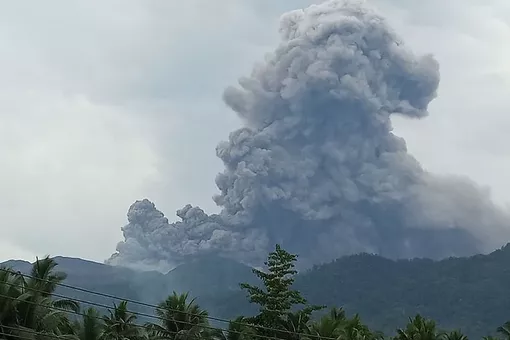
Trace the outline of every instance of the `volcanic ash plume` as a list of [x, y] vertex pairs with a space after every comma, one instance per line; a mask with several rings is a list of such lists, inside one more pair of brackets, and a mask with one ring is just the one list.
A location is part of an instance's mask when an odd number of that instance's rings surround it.
[[218, 144], [217, 153], [226, 169], [215, 178], [220, 192], [213, 200], [222, 208], [218, 215], [207, 215], [200, 208], [187, 205], [176, 213], [182, 220], [172, 224], [147, 200], [135, 202], [128, 211], [129, 224], [123, 228], [124, 238], [109, 263], [160, 268], [173, 266], [191, 256], [214, 254], [230, 257], [254, 265], [260, 264], [276, 242], [300, 256], [300, 263], [304, 266], [331, 260], [350, 253], [370, 252], [393, 258], [462, 256], [490, 250], [506, 242], [510, 233], [507, 227], [508, 215], [493, 204], [488, 194], [469, 181], [455, 177], [442, 177], [427, 173], [407, 151], [404, 140], [392, 134], [390, 115], [397, 114], [412, 118], [426, 117], [428, 103], [435, 97], [439, 81], [439, 65], [431, 56], [416, 56], [408, 50], [380, 16], [358, 2], [332, 1], [284, 14], [281, 19], [281, 43], [264, 63], [255, 67], [251, 76], [240, 79], [238, 88], [226, 88], [223, 100], [243, 119], [244, 127], [230, 134], [229, 141]]

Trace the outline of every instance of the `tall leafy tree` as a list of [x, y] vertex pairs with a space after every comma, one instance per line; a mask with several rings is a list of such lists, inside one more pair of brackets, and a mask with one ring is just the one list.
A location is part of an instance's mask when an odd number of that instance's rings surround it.
[[[303, 330], [312, 312], [323, 307], [308, 305], [306, 299], [302, 297], [299, 291], [291, 289], [294, 281], [294, 276], [298, 273], [295, 269], [295, 263], [297, 256], [286, 251], [277, 244], [274, 251], [269, 254], [266, 263], [267, 271], [253, 269], [253, 272], [262, 282], [263, 287], [242, 283], [241, 288], [247, 291], [250, 302], [260, 305], [259, 314], [252, 318], [247, 319], [252, 323], [259, 326], [259, 332], [271, 336], [282, 336], [285, 334], [288, 339], [289, 332], [280, 332], [277, 334], [266, 329], [298, 329]], [[302, 309], [295, 311], [292, 309], [296, 306], [302, 306]]]

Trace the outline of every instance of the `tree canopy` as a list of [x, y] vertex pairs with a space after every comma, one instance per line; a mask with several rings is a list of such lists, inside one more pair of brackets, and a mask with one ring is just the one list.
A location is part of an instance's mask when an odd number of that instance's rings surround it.
[[[258, 279], [258, 283], [241, 283], [240, 287], [244, 290], [250, 303], [258, 307], [258, 312], [253, 315], [239, 315], [228, 321], [210, 317], [209, 313], [185, 292], [181, 293], [174, 292], [154, 307], [152, 315], [145, 315], [130, 308], [129, 301], [114, 302], [105, 314], [92, 306], [82, 307], [78, 301], [55, 293], [56, 289], [66, 280], [66, 274], [57, 270], [58, 263], [50, 257], [37, 259], [28, 275], [6, 268], [0, 268], [0, 339], [13, 340], [17, 339], [40, 340], [60, 339], [73, 340], [189, 340], [193, 339], [216, 340], [249, 340], [264, 339], [287, 340], [378, 340], [382, 339], [403, 340], [468, 340], [461, 328], [440, 329], [435, 321], [424, 316], [418, 312], [401, 327], [386, 335], [363, 322], [359, 314], [350, 315], [341, 307], [333, 306], [327, 311], [324, 306], [310, 305], [295, 286], [297, 255], [289, 253], [277, 244], [274, 251], [269, 254], [264, 269], [253, 269], [254, 276]], [[484, 338], [485, 340], [510, 339], [510, 321], [502, 324]], [[332, 283], [324, 280], [315, 284], [323, 286], [323, 293], [327, 294]], [[142, 322], [142, 317], [151, 317], [151, 322]], [[227, 321], [219, 326], [219, 321]]]

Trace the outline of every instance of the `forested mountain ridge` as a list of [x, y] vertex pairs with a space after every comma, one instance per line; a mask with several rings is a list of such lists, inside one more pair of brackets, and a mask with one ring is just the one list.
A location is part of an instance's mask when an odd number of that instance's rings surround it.
[[[121, 299], [125, 299], [139, 301], [150, 304], [158, 303], [174, 291], [179, 292], [187, 292], [201, 300], [208, 301], [208, 296], [224, 296], [239, 290], [239, 280], [254, 282], [251, 268], [231, 260], [215, 257], [207, 257], [198, 258], [176, 268], [165, 274], [152, 271], [138, 271], [127, 268], [107, 265], [78, 258], [58, 257], [53, 258], [58, 264], [58, 270], [68, 274], [64, 286], [57, 286], [55, 293], [98, 304], [109, 306], [113, 303], [119, 303]], [[29, 275], [32, 265], [29, 261], [11, 260], [0, 264], [0, 266], [8, 267]], [[78, 287], [88, 291], [119, 297], [120, 299], [115, 299], [79, 290], [74, 290], [65, 286]], [[133, 304], [130, 308], [143, 313], [151, 312], [150, 308]]]
[[[468, 335], [479, 337], [506, 321], [510, 303], [510, 295], [506, 292], [510, 284], [510, 244], [487, 255], [480, 255], [464, 258], [452, 258], [436, 261], [426, 259], [392, 260], [369, 254], [361, 254], [344, 257], [330, 263], [315, 267], [296, 276], [294, 287], [298, 290], [312, 303], [322, 305], [343, 307], [348, 313], [359, 313], [367, 324], [386, 332], [390, 331], [416, 313], [420, 313], [437, 321], [439, 326], [447, 328], [462, 328]], [[253, 307], [245, 301], [245, 293], [235, 291], [228, 299], [211, 297], [205, 302], [214, 307], [217, 313], [229, 317], [239, 314], [254, 313]]]
[[[295, 287], [313, 303], [342, 306], [349, 312], [358, 312], [370, 324], [386, 332], [396, 324], [400, 324], [410, 316], [418, 313], [436, 320], [440, 326], [447, 328], [461, 327], [467, 334], [479, 337], [506, 321], [510, 303], [510, 296], [507, 292], [510, 285], [510, 246], [508, 245], [487, 255], [478, 255], [466, 258], [452, 258], [439, 261], [420, 259], [392, 261], [373, 255], [357, 255], [339, 259], [331, 263], [318, 267], [296, 278]], [[323, 287], [331, 287], [327, 289], [319, 289], [318, 283]]]
[[[459, 327], [470, 336], [479, 337], [498, 327], [509, 319], [510, 295], [506, 293], [510, 283], [510, 245], [487, 255], [479, 255], [467, 258], [452, 258], [439, 261], [420, 259], [394, 261], [374, 255], [364, 254], [349, 256], [296, 275], [294, 286], [313, 304], [343, 307], [348, 314], [359, 313], [365, 322], [370, 326], [388, 333], [418, 313], [436, 320], [439, 326], [450, 329]], [[190, 296], [197, 297], [197, 302], [214, 316], [230, 318], [240, 315], [251, 315], [257, 312], [257, 308], [246, 300], [246, 293], [241, 291], [238, 284], [242, 282], [255, 283], [251, 268], [233, 261], [220, 258], [200, 258], [178, 267], [166, 274], [155, 272], [139, 272], [124, 268], [109, 266], [79, 259], [57, 257], [58, 269], [68, 273], [66, 284], [121, 297], [156, 304], [175, 290], [179, 293], [190, 292]], [[75, 298], [111, 305], [114, 300], [60, 287], [56, 292]], [[32, 265], [27, 262], [17, 261], [5, 263], [26, 274]], [[131, 305], [132, 310], [151, 312], [147, 308]]]

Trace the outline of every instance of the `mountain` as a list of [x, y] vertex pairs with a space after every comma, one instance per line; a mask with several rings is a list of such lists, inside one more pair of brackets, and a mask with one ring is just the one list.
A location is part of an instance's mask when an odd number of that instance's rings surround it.
[[[294, 286], [313, 304], [343, 307], [349, 315], [358, 313], [368, 325], [387, 334], [393, 334], [396, 328], [404, 326], [409, 318], [419, 313], [436, 321], [441, 328], [448, 329], [460, 328], [471, 337], [481, 338], [505, 322], [510, 320], [510, 295], [507, 290], [510, 285], [510, 244], [488, 255], [478, 255], [466, 258], [453, 258], [437, 261], [426, 259], [398, 260], [390, 260], [375, 255], [363, 254], [344, 257], [333, 262], [316, 267], [297, 276]], [[253, 307], [248, 304], [243, 293], [235, 292], [228, 299], [220, 298], [207, 302], [214, 306], [218, 314], [228, 317], [253, 312]]]
[[[153, 271], [136, 271], [131, 269], [103, 264], [77, 258], [61, 257], [54, 258], [58, 264], [57, 271], [62, 271], [68, 275], [64, 285], [79, 289], [59, 286], [55, 294], [67, 296], [79, 300], [84, 307], [93, 306], [104, 312], [107, 310], [101, 306], [111, 306], [115, 303], [119, 303], [122, 299], [126, 299], [155, 305], [163, 300], [174, 291], [178, 293], [188, 292], [194, 297], [205, 307], [210, 307], [211, 314], [214, 310], [214, 305], [209, 305], [210, 297], [227, 296], [233, 292], [239, 291], [239, 281], [255, 283], [251, 268], [235, 261], [219, 257], [212, 256], [195, 259], [184, 265], [179, 266], [166, 274]], [[29, 261], [11, 260], [0, 264], [1, 267], [8, 267], [29, 275], [32, 265]], [[130, 308], [135, 311], [152, 315], [153, 309], [146, 306], [130, 303]], [[121, 299], [115, 299], [104, 295], [114, 296]], [[102, 294], [97, 296], [94, 292]]]
[[462, 328], [467, 335], [480, 338], [510, 319], [510, 296], [507, 292], [510, 285], [510, 246], [507, 246], [488, 255], [479, 255], [467, 258], [453, 258], [437, 261], [422, 259], [392, 261], [373, 255], [359, 255], [342, 258], [334, 262], [318, 267], [298, 277], [295, 285], [312, 303], [343, 306], [348, 313], [359, 313], [368, 324], [381, 330], [387, 334], [392, 332], [396, 325], [404, 325], [408, 318], [418, 313], [435, 320], [442, 327], [448, 329]]
[[[65, 272], [67, 275], [65, 282], [65, 286], [58, 286], [56, 292], [57, 295], [67, 296], [80, 301], [81, 305], [85, 307], [95, 307], [104, 313], [106, 310], [105, 306], [110, 306], [114, 303], [118, 304], [120, 300], [105, 296], [107, 295], [139, 301], [149, 301], [149, 303], [156, 303], [160, 301], [164, 294], [161, 290], [161, 285], [165, 282], [163, 274], [156, 272], [138, 272], [125, 268], [108, 266], [103, 264], [77, 258], [59, 257], [54, 258], [58, 264], [57, 271]], [[9, 267], [24, 274], [30, 275], [32, 264], [26, 261], [11, 260], [0, 264], [0, 266]], [[148, 307], [131, 305], [132, 309], [142, 313], [153, 312]], [[149, 288], [162, 293], [161, 296], [155, 295], [144, 294]], [[77, 287], [80, 289], [72, 289], [66, 286], [72, 287]], [[102, 295], [97, 295], [93, 292], [104, 294]]]
[[21, 260], [8, 260], [8, 261], [1, 263], [0, 264], [1, 267], [5, 267], [14, 269], [23, 273], [27, 273], [30, 272], [32, 265], [30, 262]]
[[[418, 313], [436, 320], [441, 328], [460, 328], [471, 337], [480, 337], [489, 333], [510, 319], [510, 295], [506, 292], [510, 284], [510, 244], [488, 255], [479, 255], [467, 258], [452, 258], [439, 261], [424, 259], [402, 260], [390, 260], [374, 255], [363, 254], [344, 257], [333, 262], [316, 267], [297, 276], [295, 286], [311, 303], [332, 306], [342, 306], [350, 314], [359, 313], [364, 321], [387, 334], [393, 334], [396, 327], [404, 326], [408, 318]], [[256, 312], [256, 307], [247, 303], [246, 294], [237, 287], [239, 282], [257, 282], [250, 268], [234, 261], [216, 257], [203, 257], [182, 265], [166, 274], [155, 272], [140, 272], [78, 259], [58, 257], [59, 269], [68, 273], [67, 284], [126, 298], [155, 304], [162, 300], [174, 290], [180, 292], [190, 291], [200, 305], [209, 311], [210, 315], [223, 318], [231, 318], [241, 314], [248, 315]], [[111, 305], [113, 299], [95, 296], [87, 293], [61, 288], [58, 293], [81, 299]], [[30, 263], [21, 261], [10, 261], [4, 263], [24, 272], [30, 269]], [[153, 313], [150, 308], [130, 304], [132, 309], [146, 313]]]
[[257, 282], [251, 268], [233, 260], [215, 256], [197, 258], [186, 264], [177, 267], [165, 275], [167, 281], [173, 289], [179, 292], [189, 291], [191, 295], [197, 296], [223, 294], [229, 292], [239, 290], [239, 281], [246, 282], [253, 284]]

